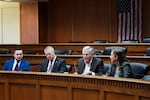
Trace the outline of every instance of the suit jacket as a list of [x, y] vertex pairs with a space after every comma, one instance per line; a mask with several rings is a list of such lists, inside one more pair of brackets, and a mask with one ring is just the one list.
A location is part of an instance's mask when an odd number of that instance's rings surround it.
[[[31, 71], [31, 67], [29, 62], [24, 59], [22, 59], [19, 66], [18, 67], [18, 71]], [[12, 71], [13, 66], [15, 59], [10, 59], [12, 60], [7, 60], [3, 67], [3, 70]]]
[[[93, 59], [91, 65], [90, 71], [95, 72], [95, 75], [103, 75], [104, 66], [103, 61], [99, 58], [93, 57]], [[77, 71], [78, 74], [82, 74], [85, 68], [85, 66], [84, 59], [82, 58], [80, 59], [79, 59]]]
[[[129, 63], [125, 61], [125, 62], [122, 63], [119, 69], [121, 72], [122, 76], [119, 77], [125, 77], [126, 78], [131, 77], [131, 67]], [[109, 76], [114, 76], [115, 74], [116, 69], [116, 65], [115, 64], [111, 64], [111, 65], [110, 69], [105, 73]]]
[[[66, 63], [64, 59], [57, 57], [56, 58], [51, 72], [60, 73], [62, 73], [66, 71], [67, 69], [66, 67]], [[47, 68], [48, 66], [49, 60], [46, 59], [41, 63], [39, 71], [42, 72], [47, 72]]]

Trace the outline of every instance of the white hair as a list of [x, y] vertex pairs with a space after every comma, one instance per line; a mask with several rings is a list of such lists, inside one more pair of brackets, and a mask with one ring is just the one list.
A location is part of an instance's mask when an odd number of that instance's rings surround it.
[[84, 48], [83, 46], [82, 53], [85, 53], [83, 52], [88, 51], [92, 53], [93, 55], [94, 53], [94, 49], [90, 46], [85, 46]]
[[55, 53], [55, 51], [53, 47], [51, 46], [47, 46], [44, 50], [44, 52], [50, 51], [51, 52]]

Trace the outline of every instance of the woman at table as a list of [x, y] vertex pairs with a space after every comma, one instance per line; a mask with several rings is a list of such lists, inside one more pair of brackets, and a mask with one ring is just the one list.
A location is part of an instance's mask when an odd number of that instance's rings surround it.
[[113, 49], [111, 52], [110, 58], [111, 62], [111, 65], [109, 69], [106, 73], [105, 75], [107, 76], [120, 77], [128, 78], [131, 77], [131, 68], [129, 63], [126, 58], [125, 54], [119, 49]]

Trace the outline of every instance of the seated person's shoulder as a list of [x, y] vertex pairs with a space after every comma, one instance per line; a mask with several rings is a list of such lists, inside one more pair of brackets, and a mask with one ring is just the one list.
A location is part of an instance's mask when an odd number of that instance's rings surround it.
[[66, 60], [63, 58], [58, 57], [55, 59], [62, 60]]
[[130, 63], [126, 61], [122, 63], [122, 66], [130, 66]]

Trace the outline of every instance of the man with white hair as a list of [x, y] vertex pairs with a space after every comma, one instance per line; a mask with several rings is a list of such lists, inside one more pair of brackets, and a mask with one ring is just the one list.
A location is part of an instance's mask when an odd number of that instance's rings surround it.
[[47, 59], [46, 59], [42, 62], [40, 66], [40, 70], [38, 71], [42, 72], [46, 72], [51, 73], [51, 72], [58, 73], [64, 73], [67, 69], [66, 68], [66, 64], [65, 60], [56, 56], [54, 48], [51, 46], [47, 46], [44, 50], [45, 55]]
[[82, 53], [83, 58], [80, 58], [78, 63], [77, 74], [90, 75], [103, 75], [103, 71], [104, 67], [103, 61], [99, 58], [93, 56], [94, 54], [93, 48], [90, 46], [85, 46], [84, 48], [83, 46]]

